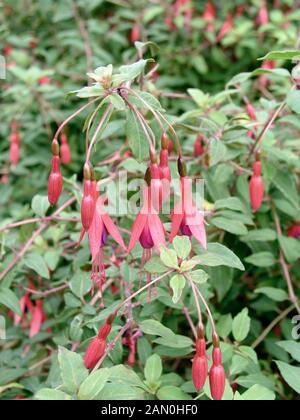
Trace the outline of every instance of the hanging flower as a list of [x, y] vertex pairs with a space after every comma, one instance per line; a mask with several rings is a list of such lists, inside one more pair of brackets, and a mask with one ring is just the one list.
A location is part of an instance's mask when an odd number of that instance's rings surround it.
[[126, 250], [121, 234], [108, 214], [104, 209], [104, 200], [100, 198], [100, 194], [97, 190], [97, 183], [95, 179], [91, 180], [92, 195], [95, 205], [95, 209], [92, 222], [88, 232], [88, 236], [92, 261], [92, 280], [98, 287], [102, 297], [102, 286], [106, 279], [105, 272], [105, 268], [103, 262], [103, 247], [106, 245], [109, 235], [114, 239], [123, 250]]
[[226, 35], [232, 31], [233, 27], [233, 16], [229, 13], [224, 23], [219, 32], [217, 37], [217, 41], [218, 43], [222, 41]]
[[165, 246], [165, 230], [156, 210], [153, 205], [152, 199], [151, 188], [151, 173], [149, 169], [146, 173], [145, 179], [147, 183], [147, 185], [144, 190], [144, 195], [143, 206], [134, 223], [132, 229], [132, 233], [130, 241], [128, 248], [128, 253], [130, 253], [137, 243], [139, 241], [144, 250], [149, 250], [155, 247], [159, 252], [161, 246]]
[[172, 226], [170, 237], [170, 243], [177, 236], [180, 231], [185, 236], [194, 237], [204, 249], [206, 249], [207, 243], [206, 235], [204, 218], [200, 211], [197, 209], [192, 197], [191, 185], [186, 173], [186, 168], [184, 163], [179, 158], [178, 163], [178, 168], [180, 176], [181, 196], [181, 200], [175, 207], [171, 216]]

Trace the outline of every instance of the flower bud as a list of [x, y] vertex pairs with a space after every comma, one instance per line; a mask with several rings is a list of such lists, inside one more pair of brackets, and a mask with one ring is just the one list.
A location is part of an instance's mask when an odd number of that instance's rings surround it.
[[140, 38], [140, 34], [141, 30], [139, 23], [137, 21], [132, 28], [132, 29], [130, 37], [131, 42], [133, 43], [137, 42]]
[[261, 207], [264, 197], [265, 188], [264, 187], [264, 181], [261, 175], [261, 162], [257, 161], [256, 161], [253, 166], [253, 175], [250, 181], [249, 188], [250, 197], [250, 201], [253, 212], [256, 212]]
[[95, 203], [93, 191], [93, 185], [91, 180], [85, 180], [84, 183], [84, 193], [81, 206], [81, 219], [83, 227], [86, 231], [88, 231], [92, 223], [94, 215], [96, 203]]
[[290, 227], [288, 231], [288, 235], [289, 237], [297, 239], [300, 238], [300, 222], [297, 222], [297, 223]]
[[208, 364], [206, 352], [206, 344], [205, 339], [198, 339], [196, 343], [196, 353], [195, 357], [193, 361], [192, 370], [192, 376], [194, 385], [198, 393], [204, 386], [208, 375]]
[[212, 357], [213, 359], [213, 363], [212, 367], [210, 371], [210, 386], [211, 394], [214, 400], [222, 400], [225, 390], [225, 373], [224, 369], [222, 365], [222, 356], [221, 351], [219, 347], [213, 349]]
[[194, 146], [194, 157], [200, 157], [204, 154], [203, 141], [203, 137], [201, 134], [200, 137], [199, 135], [195, 141]]
[[62, 179], [62, 175], [60, 171], [60, 160], [59, 156], [53, 156], [52, 159], [52, 170], [49, 177], [48, 184], [48, 199], [51, 206], [54, 206], [58, 201], [62, 191], [63, 180]]
[[87, 349], [84, 356], [84, 364], [87, 369], [94, 369], [97, 364], [99, 361], [103, 356], [105, 352], [106, 346], [106, 341], [97, 337], [92, 340]]
[[10, 152], [9, 156], [10, 162], [12, 165], [17, 165], [19, 161], [19, 144], [14, 142], [10, 144]]
[[61, 158], [64, 165], [68, 165], [71, 161], [71, 152], [67, 136], [64, 134], [62, 134], [61, 137], [61, 150], [60, 148]]

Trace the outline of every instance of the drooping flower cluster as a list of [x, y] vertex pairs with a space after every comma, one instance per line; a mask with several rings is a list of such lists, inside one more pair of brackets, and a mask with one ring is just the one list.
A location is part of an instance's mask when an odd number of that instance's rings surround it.
[[200, 327], [198, 333], [198, 337], [196, 341], [196, 352], [192, 366], [192, 377], [194, 385], [198, 393], [203, 389], [209, 374], [211, 395], [214, 400], [222, 400], [225, 389], [225, 372], [222, 363], [222, 355], [218, 337], [214, 332], [213, 339], [212, 366], [209, 372], [208, 365], [208, 358], [206, 350], [206, 343], [204, 335], [203, 327]]

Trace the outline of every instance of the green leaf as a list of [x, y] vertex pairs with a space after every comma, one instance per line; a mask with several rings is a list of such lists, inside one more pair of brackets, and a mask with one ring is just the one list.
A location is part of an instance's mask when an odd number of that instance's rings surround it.
[[138, 62], [128, 65], [121, 66], [119, 69], [119, 73], [113, 76], [113, 80], [114, 86], [116, 86], [120, 85], [120, 84], [128, 81], [132, 81], [142, 74], [146, 66], [146, 64], [151, 60], [139, 60]]
[[23, 260], [25, 265], [29, 268], [37, 273], [37, 274], [46, 279], [50, 279], [49, 271], [44, 259], [43, 258], [40, 254], [36, 253], [30, 253], [25, 256]]
[[200, 270], [196, 270], [191, 273], [191, 277], [194, 282], [198, 284], [202, 284], [206, 283], [209, 277], [209, 276], [204, 270], [198, 269]]
[[269, 52], [268, 54], [258, 60], [264, 60], [262, 61], [269, 60], [293, 60], [299, 58], [300, 58], [300, 51], [296, 50], [288, 50], [284, 51], [277, 51]]
[[102, 369], [90, 374], [84, 381], [81, 385], [79, 391], [78, 396], [79, 400], [97, 400], [100, 393], [106, 384], [110, 376], [109, 369]]
[[144, 373], [146, 380], [148, 384], [154, 385], [158, 384], [161, 377], [163, 368], [162, 367], [162, 360], [156, 353], [149, 358], [147, 359], [146, 364], [144, 369]]
[[192, 248], [190, 238], [186, 236], [180, 236], [182, 237], [176, 236], [178, 237], [175, 237], [172, 243], [174, 248], [176, 252], [178, 257], [184, 260], [189, 256]]
[[61, 391], [52, 389], [45, 388], [40, 390], [35, 394], [35, 398], [36, 400], [45, 401], [61, 401], [72, 400], [71, 396]]
[[116, 110], [121, 111], [125, 111], [126, 107], [126, 105], [124, 101], [121, 97], [121, 96], [116, 93], [112, 94], [107, 98], [109, 100]]
[[186, 284], [186, 280], [185, 280], [184, 276], [178, 274], [178, 275], [173, 276], [171, 280], [170, 281], [170, 287], [172, 288], [173, 292], [173, 297], [172, 299], [174, 303], [178, 303], [180, 299], [184, 288]]
[[271, 229], [259, 229], [255, 230], [249, 231], [247, 235], [242, 237], [241, 240], [244, 242], [261, 242], [274, 241], [277, 239], [277, 235], [275, 231]]
[[276, 363], [279, 369], [282, 376], [289, 386], [299, 394], [300, 394], [300, 368], [288, 364], [280, 361], [276, 361]]
[[269, 252], [261, 252], [259, 253], [253, 254], [245, 259], [246, 262], [253, 265], [257, 267], [271, 267], [275, 265], [276, 261], [273, 255]]
[[65, 391], [71, 393], [77, 393], [80, 388], [81, 384], [85, 381], [88, 376], [88, 370], [84, 367], [84, 363], [82, 357], [78, 354], [70, 351], [63, 347], [59, 347], [58, 361], [59, 361], [60, 370], [64, 388]]
[[22, 316], [22, 312], [20, 306], [19, 301], [17, 297], [10, 289], [6, 288], [1, 288], [0, 291], [0, 304], [4, 305], [5, 306], [11, 310], [16, 314], [20, 316]]
[[233, 335], [236, 341], [240, 342], [244, 341], [247, 337], [250, 331], [251, 324], [251, 320], [249, 316], [249, 311], [246, 307], [243, 311], [234, 318], [232, 328]]
[[212, 224], [219, 228], [235, 235], [246, 235], [248, 231], [245, 225], [241, 222], [240, 221], [227, 219], [223, 217], [216, 217], [211, 220]]
[[209, 95], [198, 89], [188, 89], [188, 93], [192, 98], [198, 106], [200, 108], [205, 108], [208, 106], [209, 102]]
[[282, 348], [291, 355], [293, 359], [299, 362], [300, 362], [300, 343], [299, 343], [295, 341], [282, 341], [275, 344]]
[[288, 93], [286, 100], [287, 105], [289, 106], [292, 111], [298, 114], [300, 114], [300, 91], [296, 90]]
[[293, 263], [300, 259], [300, 243], [297, 239], [284, 236], [280, 236], [279, 238], [279, 242], [282, 249], [286, 258], [289, 263]]
[[263, 294], [270, 298], [271, 299], [277, 302], [283, 302], [288, 300], [289, 298], [287, 292], [281, 289], [279, 289], [271, 287], [263, 287], [255, 290], [255, 293], [258, 294]]
[[50, 206], [50, 204], [47, 196], [36, 195], [33, 199], [32, 202], [32, 209], [36, 215], [40, 217], [44, 217], [46, 214]]
[[175, 335], [171, 329], [167, 328], [157, 321], [153, 320], [145, 320], [140, 323], [140, 327], [143, 333], [152, 335], [156, 335], [164, 337], [171, 337]]
[[70, 288], [75, 295], [80, 298], [83, 298], [86, 294], [90, 292], [92, 285], [90, 275], [90, 273], [81, 271], [77, 273], [76, 273], [70, 282]]
[[210, 147], [211, 158], [210, 162], [210, 166], [214, 166], [216, 165], [220, 162], [224, 160], [227, 154], [227, 149], [225, 145], [222, 141], [222, 140], [217, 139], [213, 139], [211, 142]]
[[126, 135], [128, 139], [130, 147], [136, 159], [140, 162], [144, 160], [147, 157], [149, 149], [149, 144], [147, 138], [143, 129], [137, 117], [134, 112], [130, 109], [128, 109], [126, 115], [127, 115], [126, 126]]
[[215, 205], [215, 209], [217, 210], [226, 208], [227, 209], [233, 210], [235, 211], [239, 211], [243, 212], [244, 210], [244, 206], [241, 201], [241, 200], [236, 197], [228, 197], [230, 198], [223, 199], [216, 201]]
[[252, 387], [242, 395], [242, 400], [259, 401], [270, 401], [275, 400], [276, 396], [275, 396], [274, 392], [271, 391], [263, 386], [259, 385], [255, 385]]
[[168, 270], [164, 264], [162, 262], [159, 256], [155, 256], [148, 261], [147, 262], [144, 267], [145, 271], [146, 271], [152, 274], [162, 274], [168, 271]]
[[177, 253], [173, 250], [172, 249], [162, 248], [161, 251], [160, 258], [164, 265], [168, 267], [169, 268], [177, 269], [179, 268], [178, 261]]
[[299, 193], [296, 186], [294, 178], [292, 174], [286, 171], [278, 171], [276, 175], [272, 180], [273, 183], [279, 190], [283, 195], [295, 208], [295, 209], [299, 210]]
[[233, 252], [223, 245], [218, 243], [210, 243], [207, 247], [207, 251], [200, 255], [193, 258], [192, 261], [194, 261], [198, 264], [206, 266], [214, 267], [221, 266], [226, 266], [238, 269], [244, 272], [245, 267], [237, 256]]
[[184, 392], [179, 388], [174, 386], [165, 386], [160, 389], [157, 393], [157, 395], [158, 399], [162, 401], [167, 400], [181, 401], [184, 400], [190, 400], [192, 399], [189, 395]]

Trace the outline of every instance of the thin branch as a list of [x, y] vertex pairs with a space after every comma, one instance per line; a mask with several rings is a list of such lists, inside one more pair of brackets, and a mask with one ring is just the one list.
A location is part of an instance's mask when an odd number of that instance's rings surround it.
[[74, 17], [78, 26], [78, 28], [84, 44], [84, 48], [86, 57], [87, 67], [87, 73], [91, 73], [93, 70], [93, 53], [90, 40], [88, 31], [86, 25], [86, 24], [80, 15], [76, 1], [77, 0], [73, 0], [72, 3], [72, 9]]
[[[281, 246], [279, 241], [280, 250], [280, 254], [279, 261], [287, 284], [289, 295], [289, 299], [296, 309], [299, 315], [300, 315], [300, 306], [294, 288], [292, 279], [289, 270], [288, 266], [286, 262], [282, 247]], [[274, 203], [271, 203], [276, 229], [278, 237], [282, 237], [282, 230], [280, 220], [275, 207]]]
[[256, 340], [252, 345], [251, 347], [254, 349], [256, 349], [264, 340], [269, 334], [276, 326], [276, 325], [289, 315], [295, 308], [295, 306], [294, 304], [288, 308], [283, 312], [275, 319], [270, 323], [270, 324]]
[[[5, 277], [14, 267], [23, 257], [26, 253], [31, 247], [35, 241], [41, 234], [41, 233], [49, 227], [50, 223], [51, 222], [45, 222], [37, 229], [15, 257], [2, 273], [0, 273], [0, 281], [4, 279]], [[76, 200], [75, 196], [63, 204], [53, 215], [55, 217], [57, 216], [68, 207], [73, 204]]]

